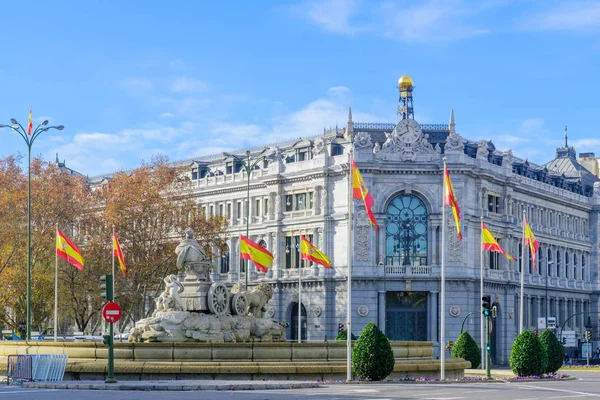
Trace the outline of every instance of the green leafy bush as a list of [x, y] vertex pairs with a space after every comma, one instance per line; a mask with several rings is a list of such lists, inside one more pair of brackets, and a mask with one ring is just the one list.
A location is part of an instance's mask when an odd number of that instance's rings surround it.
[[387, 377], [393, 370], [395, 361], [392, 349], [388, 339], [384, 335], [375, 324], [371, 322], [366, 325], [356, 342], [352, 354], [353, 367], [357, 377], [374, 381], [380, 381]]
[[564, 350], [563, 346], [552, 331], [546, 328], [540, 335], [540, 339], [545, 349], [548, 356], [548, 362], [547, 366], [545, 370], [546, 373], [553, 373], [557, 371], [562, 367]]
[[546, 350], [539, 337], [528, 329], [517, 336], [513, 344], [510, 356], [510, 369], [518, 376], [543, 375], [548, 364], [548, 357]]
[[458, 337], [452, 347], [452, 357], [459, 357], [465, 359], [471, 363], [471, 368], [475, 369], [478, 368], [481, 362], [481, 350], [477, 344], [467, 331], [463, 331]]
[[[338, 333], [338, 334], [336, 338], [336, 341], [346, 342], [347, 338], [347, 329], [345, 329]], [[355, 335], [351, 333], [351, 340], [356, 340], [356, 339]]]

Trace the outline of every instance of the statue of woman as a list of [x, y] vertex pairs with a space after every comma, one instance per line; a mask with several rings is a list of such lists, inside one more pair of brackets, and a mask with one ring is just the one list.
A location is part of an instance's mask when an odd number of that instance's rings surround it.
[[202, 281], [210, 281], [209, 271], [210, 269], [210, 261], [207, 257], [203, 248], [193, 237], [194, 232], [190, 227], [186, 231], [186, 238], [182, 240], [175, 250], [177, 256], [177, 268], [180, 270], [185, 269], [186, 274], [192, 274]]

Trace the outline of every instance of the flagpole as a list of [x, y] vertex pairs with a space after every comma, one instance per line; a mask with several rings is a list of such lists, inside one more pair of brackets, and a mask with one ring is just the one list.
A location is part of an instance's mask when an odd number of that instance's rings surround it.
[[[55, 251], [55, 284], [54, 313], [54, 342], [57, 342], [58, 316], [58, 253], [59, 252]], [[58, 237], [58, 223], [56, 223], [56, 234]]]
[[302, 305], [301, 296], [301, 289], [302, 282], [301, 284], [302, 273], [302, 269], [301, 269], [303, 261], [301, 257], [298, 272], [299, 279], [298, 296], [298, 343], [301, 343], [301, 309]]
[[347, 332], [347, 381], [352, 381], [352, 371], [351, 367], [352, 357], [351, 309], [352, 270], [352, 223], [353, 189], [353, 149], [351, 148], [349, 154], [350, 161], [349, 166], [349, 176], [348, 199], [348, 229], [347, 262], [348, 266], [347, 277], [347, 322], [346, 326]]
[[441, 292], [440, 309], [440, 341], [439, 345], [440, 357], [440, 380], [445, 380], [445, 352], [444, 348], [445, 338], [445, 275], [446, 253], [446, 245], [445, 241], [446, 235], [446, 212], [445, 199], [448, 195], [447, 190], [448, 190], [446, 180], [446, 157], [443, 157], [443, 164], [444, 168], [443, 175], [443, 187], [442, 216], [442, 231], [441, 246], [442, 250], [441, 271], [441, 287], [440, 294]]
[[522, 213], [523, 214], [522, 225], [522, 241], [521, 264], [521, 278], [520, 285], [521, 283], [520, 292], [520, 305], [519, 326], [519, 334], [523, 332], [524, 326], [524, 306], [523, 302], [524, 296], [524, 287], [525, 265], [525, 216], [526, 212], [524, 209]]
[[[483, 290], [484, 292], [483, 266], [484, 262], [483, 259], [484, 255], [483, 246], [484, 241], [483, 238], [483, 231], [484, 219], [481, 215], [481, 237], [480, 260], [480, 296], [482, 299], [484, 295]], [[483, 370], [486, 368], [484, 364], [485, 364], [484, 342], [485, 338], [484, 333], [485, 332], [484, 325], [484, 319], [483, 314], [480, 314], [480, 340], [481, 362], [481, 369]]]

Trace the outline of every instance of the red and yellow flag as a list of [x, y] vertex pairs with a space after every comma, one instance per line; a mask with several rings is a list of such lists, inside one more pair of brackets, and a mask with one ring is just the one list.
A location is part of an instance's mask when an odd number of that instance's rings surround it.
[[240, 258], [253, 261], [257, 269], [261, 271], [266, 273], [268, 269], [271, 265], [273, 260], [273, 255], [265, 248], [246, 237], [240, 234], [241, 243], [240, 244]]
[[353, 198], [363, 200], [364, 202], [368, 217], [371, 223], [375, 228], [378, 232], [378, 226], [374, 215], [372, 209], [374, 201], [365, 184], [360, 173], [360, 172], [355, 163], [352, 159], [353, 183]]
[[482, 223], [482, 239], [483, 241], [482, 246], [483, 250], [498, 252], [504, 255], [508, 259], [514, 261], [518, 260], [516, 258], [506, 253], [498, 243], [493, 236], [485, 224]]
[[310, 242], [303, 236], [301, 236], [301, 259], [307, 260], [322, 265], [327, 268], [332, 268], [330, 259], [322, 252], [319, 250]]
[[31, 135], [32, 128], [33, 124], [32, 117], [32, 111], [30, 108], [30, 111], [28, 119], [28, 129], [27, 131], [28, 135]]
[[126, 277], [126, 265], [124, 260], [124, 256], [122, 251], [117, 237], [115, 233], [113, 233], [113, 256], [117, 258], [119, 262], [119, 265], [124, 277]]
[[531, 253], [532, 261], [534, 269], [537, 270], [537, 264], [536, 260], [537, 256], [537, 252], [539, 248], [539, 244], [534, 235], [528, 223], [526, 218], [524, 216], [525, 236], [525, 244], [529, 246]]
[[56, 246], [56, 252], [57, 256], [62, 258], [74, 267], [79, 270], [83, 270], [84, 260], [79, 250], [76, 245], [67, 238], [61, 231], [57, 229]]
[[453, 187], [451, 181], [449, 173], [446, 166], [444, 165], [444, 202], [444, 206], [449, 205], [451, 206], [456, 226], [459, 241], [462, 241], [462, 236], [460, 224], [460, 208], [453, 191]]

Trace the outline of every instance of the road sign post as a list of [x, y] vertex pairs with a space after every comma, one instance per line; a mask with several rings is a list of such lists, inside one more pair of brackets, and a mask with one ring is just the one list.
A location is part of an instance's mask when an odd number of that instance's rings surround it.
[[106, 303], [102, 310], [102, 316], [109, 324], [108, 346], [108, 365], [107, 378], [105, 379], [105, 383], [117, 383], [114, 374], [114, 323], [119, 321], [122, 314], [122, 310], [120, 306], [114, 302], [110, 301]]

